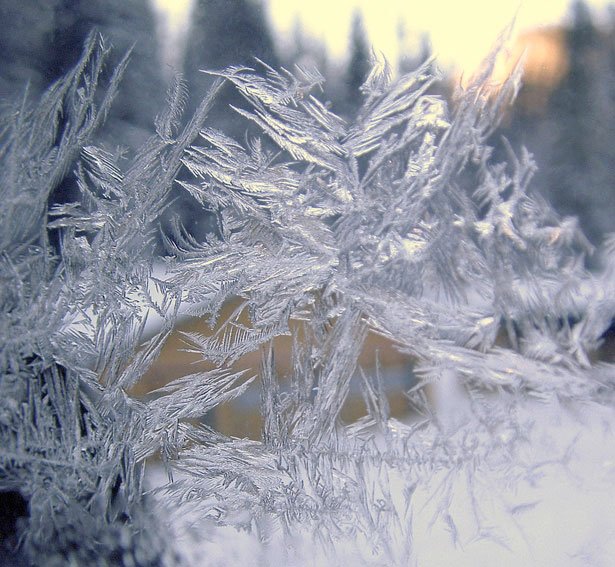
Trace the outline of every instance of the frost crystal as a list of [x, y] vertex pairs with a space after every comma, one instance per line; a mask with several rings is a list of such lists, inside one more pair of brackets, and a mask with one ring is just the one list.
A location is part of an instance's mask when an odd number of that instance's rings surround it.
[[[603, 425], [612, 422], [613, 366], [591, 360], [614, 314], [612, 266], [601, 276], [584, 272], [585, 240], [572, 219], [560, 219], [528, 189], [534, 167], [530, 155], [508, 149], [508, 162], [496, 163], [488, 139], [519, 86], [517, 73], [494, 94], [486, 86], [493, 57], [450, 107], [429, 90], [438, 78], [432, 61], [393, 81], [385, 64], [376, 65], [363, 88], [364, 102], [355, 120], [346, 123], [312, 93], [323, 79], [314, 71], [234, 68], [212, 73], [220, 79], [185, 127], [180, 120], [187, 95], [181, 79], [171, 85], [166, 111], [156, 120], [156, 134], [129, 162], [96, 144], [95, 131], [107, 112], [126, 63], [122, 63], [105, 89], [97, 84], [107, 49], [93, 36], [79, 64], [34, 106], [23, 100], [2, 118], [0, 258], [0, 367], [0, 498], [16, 505], [3, 546], [11, 561], [38, 564], [172, 565], [179, 563], [438, 565], [466, 560], [472, 565], [562, 562], [572, 556], [604, 562], [613, 550], [603, 533], [566, 542], [556, 559], [546, 555], [535, 530], [548, 510], [567, 508], [544, 478], [572, 492], [574, 474], [588, 478], [595, 495], [612, 489], [614, 442]], [[212, 329], [183, 336], [191, 349], [216, 367], [174, 380], [141, 400], [129, 394], [158, 356], [181, 314], [206, 315]], [[387, 396], [387, 376], [360, 368], [359, 358], [368, 333], [378, 333], [414, 359], [419, 383], [407, 393], [407, 418], [393, 418]], [[154, 273], [155, 230], [176, 184], [210, 209], [218, 229], [199, 242], [177, 223], [166, 240], [165, 266]], [[260, 442], [226, 436], [205, 423], [213, 408], [260, 387], [263, 428]], [[222, 82], [230, 82], [247, 101], [237, 112], [263, 132], [243, 144], [206, 125], [206, 115]], [[274, 338], [292, 335], [292, 375], [278, 376]], [[50, 197], [68, 172], [73, 172], [80, 200], [50, 207]], [[147, 493], [141, 480], [147, 459], [163, 462], [169, 481]], [[354, 389], [363, 393], [366, 415], [346, 424], [340, 413]], [[245, 373], [232, 366], [242, 355], [261, 350], [263, 364]], [[589, 514], [599, 509], [607, 530], [615, 529], [615, 519], [589, 498], [574, 505]], [[145, 340], [147, 318], [159, 321], [157, 333]], [[230, 303], [236, 306], [222, 322], [219, 315]], [[229, 552], [228, 538], [241, 543]]]

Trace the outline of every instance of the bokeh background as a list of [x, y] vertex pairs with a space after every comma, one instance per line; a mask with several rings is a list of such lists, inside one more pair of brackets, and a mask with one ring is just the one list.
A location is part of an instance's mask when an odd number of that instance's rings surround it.
[[[592, 245], [598, 247], [615, 225], [615, 7], [606, 1], [555, 0], [518, 2], [514, 0], [432, 0], [428, 1], [362, 0], [97, 0], [0, 0], [0, 100], [25, 95], [35, 97], [66, 72], [78, 57], [86, 37], [95, 27], [114, 48], [109, 69], [131, 48], [131, 60], [114, 107], [101, 134], [108, 151], [127, 156], [152, 134], [155, 114], [164, 106], [166, 86], [175, 74], [182, 73], [190, 91], [189, 109], [195, 107], [213, 80], [202, 69], [216, 70], [231, 65], [259, 66], [258, 59], [274, 67], [316, 66], [327, 80], [320, 96], [345, 118], [354, 115], [361, 102], [359, 88], [369, 72], [372, 54], [389, 59], [393, 73], [406, 73], [433, 57], [443, 76], [434, 91], [448, 100], [469, 78], [505, 29], [515, 22], [491, 82], [495, 90], [522, 57], [524, 61], [524, 81], [516, 101], [493, 136], [494, 152], [504, 152], [503, 136], [516, 148], [523, 145], [533, 154], [537, 169], [532, 187], [549, 201], [560, 214], [576, 217]], [[366, 368], [374, 364], [377, 352], [390, 388], [392, 408], [412, 382], [412, 364], [374, 336], [369, 338], [362, 363]], [[169, 234], [177, 218], [197, 240], [216, 229], [211, 213], [177, 188], [174, 203], [160, 225], [160, 234]], [[173, 336], [145, 383], [143, 392], [207, 364], [182, 351], [181, 335]], [[214, 417], [220, 430], [237, 435], [258, 435], [258, 393], [243, 398], [239, 406], [220, 407]], [[222, 93], [209, 122], [240, 140], [246, 139], [246, 123], [228, 106], [244, 104], [228, 87]], [[52, 199], [56, 203], [68, 201], [76, 195], [70, 171]], [[277, 357], [282, 373], [291, 371], [287, 345], [279, 344]], [[182, 329], [203, 332], [204, 322], [194, 319], [184, 321]], [[258, 369], [257, 353], [238, 364]], [[599, 266], [599, 255], [588, 261], [591, 268]], [[348, 408], [349, 418], [361, 411]], [[165, 255], [161, 237], [159, 253]]]
[[[499, 83], [521, 56], [525, 57], [525, 80], [517, 102], [494, 137], [494, 146], [503, 134], [517, 147], [523, 143], [533, 154], [538, 167], [533, 186], [564, 215], [576, 215], [592, 244], [599, 245], [606, 233], [614, 230], [615, 196], [612, 180], [615, 156], [615, 6], [604, 0], [550, 0], [543, 2], [508, 0], [425, 1], [368, 0], [304, 1], [296, 0], [7, 0], [0, 0], [0, 99], [15, 96], [27, 85], [34, 96], [63, 74], [76, 59], [91, 28], [98, 29], [114, 47], [115, 62], [132, 47], [131, 63], [113, 112], [104, 130], [104, 140], [111, 148], [126, 151], [139, 146], [152, 130], [153, 118], [164, 103], [166, 84], [175, 73], [182, 72], [189, 85], [193, 108], [212, 80], [199, 69], [220, 69], [229, 65], [254, 65], [256, 57], [275, 67], [317, 66], [327, 81], [323, 95], [341, 115], [351, 115], [360, 103], [358, 88], [367, 74], [372, 50], [388, 58], [395, 73], [411, 70], [433, 54], [444, 76], [438, 93], [449, 98], [455, 87], [467, 80], [503, 30], [514, 21], [506, 58], [496, 71], [493, 81]], [[245, 122], [227, 108], [229, 104], [242, 104], [228, 89], [221, 98], [212, 121], [241, 140], [245, 135]], [[212, 229], [205, 215], [182, 197], [175, 208], [198, 237]], [[58, 200], [69, 198], [58, 192]]]

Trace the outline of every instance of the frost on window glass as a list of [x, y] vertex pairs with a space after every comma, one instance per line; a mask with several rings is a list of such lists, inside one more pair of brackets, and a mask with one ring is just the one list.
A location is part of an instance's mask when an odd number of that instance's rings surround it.
[[[432, 92], [439, 75], [431, 59], [414, 72], [394, 79], [385, 62], [376, 62], [361, 91], [363, 103], [354, 119], [342, 119], [317, 96], [323, 79], [315, 69], [274, 70], [263, 63], [209, 72], [218, 79], [193, 116], [182, 117], [188, 94], [180, 77], [173, 82], [151, 139], [129, 160], [97, 142], [96, 132], [117, 93], [126, 60], [104, 85], [100, 74], [109, 49], [93, 35], [76, 67], [34, 103], [27, 97], [3, 109], [1, 134], [0, 311], [0, 496], [5, 514], [2, 551], [23, 564], [175, 565], [183, 561], [196, 564], [293, 564], [521, 564], [592, 560], [599, 564], [611, 555], [615, 519], [605, 503], [613, 481], [613, 366], [594, 358], [614, 315], [612, 238], [606, 242], [604, 273], [587, 273], [583, 255], [592, 251], [573, 218], [561, 218], [531, 190], [532, 156], [507, 145], [507, 161], [495, 161], [489, 139], [520, 84], [519, 70], [496, 91], [487, 86], [495, 55], [449, 105]], [[162, 350], [180, 317], [204, 317], [201, 330], [183, 334], [184, 347], [212, 366], [171, 381], [143, 397], [132, 393]], [[386, 374], [375, 359], [367, 370], [358, 363], [368, 333], [381, 336], [414, 361], [415, 384], [400, 393], [407, 410], [403, 417], [391, 413]], [[211, 211], [216, 229], [199, 241], [177, 221], [164, 236], [165, 253], [156, 255], [160, 216], [170, 205], [174, 183]], [[263, 435], [257, 440], [235, 438], [217, 430], [208, 417], [221, 404], [255, 394], [259, 395]], [[208, 126], [207, 114], [224, 82], [246, 99], [236, 112], [261, 133], [236, 140]], [[590, 527], [558, 539], [555, 553], [541, 534], [541, 524], [578, 513]], [[50, 207], [51, 195], [68, 172], [73, 172], [79, 200]], [[344, 420], [340, 415], [352, 391], [362, 394], [365, 411], [360, 419]], [[292, 344], [288, 376], [278, 373], [275, 344], [283, 336]], [[233, 363], [256, 351], [261, 363], [239, 371]], [[143, 479], [146, 469], [165, 472], [153, 490]]]

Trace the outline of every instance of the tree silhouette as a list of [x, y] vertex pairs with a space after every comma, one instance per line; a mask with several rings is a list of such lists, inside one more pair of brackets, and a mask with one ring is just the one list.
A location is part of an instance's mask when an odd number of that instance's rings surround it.
[[108, 66], [111, 70], [126, 51], [132, 50], [129, 68], [123, 79], [123, 85], [117, 100], [117, 106], [110, 118], [109, 128], [113, 137], [117, 137], [119, 128], [124, 139], [123, 144], [137, 148], [150, 133], [152, 121], [163, 105], [165, 89], [161, 73], [155, 29], [155, 17], [148, 0], [135, 0], [128, 2], [121, 0], [105, 0], [101, 2], [93, 2], [86, 0], [62, 0], [56, 11], [55, 23], [49, 47], [47, 66], [48, 80], [53, 80], [63, 75], [79, 57], [85, 40], [92, 29], [97, 29], [115, 49]]
[[[274, 66], [278, 63], [265, 12], [263, 2], [255, 0], [198, 0], [193, 11], [184, 68], [186, 77], [189, 81], [193, 98], [192, 105], [196, 106], [203, 93], [212, 82], [212, 78], [200, 70], [220, 70], [231, 65], [253, 66], [256, 58]], [[241, 104], [241, 98], [229, 89], [223, 92], [224, 108], [219, 108], [212, 118], [214, 122], [230, 124], [232, 132], [241, 135], [233, 126], [238, 124], [235, 114], [228, 111], [228, 104]]]
[[0, 96], [5, 97], [23, 90], [28, 81], [31, 96], [36, 96], [50, 84], [64, 75], [80, 57], [85, 40], [94, 28], [115, 48], [107, 69], [113, 69], [128, 50], [132, 49], [129, 71], [124, 77], [123, 86], [105, 128], [107, 143], [117, 145], [117, 139], [121, 138], [123, 146], [138, 147], [150, 133], [154, 115], [161, 110], [165, 90], [159, 68], [154, 16], [148, 0], [107, 0], [96, 2], [85, 0], [27, 0], [17, 3], [10, 0], [0, 0]]
[[17, 2], [10, 0], [0, 0], [0, 97], [5, 98], [22, 90], [27, 82], [32, 93], [39, 93], [48, 83], [47, 68], [49, 61], [49, 42], [54, 28], [57, 8], [62, 0], [24, 0]]
[[612, 140], [613, 113], [603, 91], [613, 80], [613, 74], [608, 68], [604, 38], [594, 24], [590, 10], [583, 0], [575, 0], [571, 7], [572, 21], [565, 35], [569, 64], [568, 72], [562, 83], [552, 96], [548, 119], [552, 129], [553, 143], [545, 172], [547, 194], [562, 213], [578, 215], [585, 231], [595, 244], [599, 243], [606, 230], [612, 230], [612, 216], [615, 212], [615, 194], [612, 189], [612, 167], [615, 163], [611, 148]]
[[360, 10], [355, 10], [352, 17], [350, 40], [350, 57], [347, 72], [347, 100], [348, 110], [352, 111], [359, 106], [361, 100], [360, 89], [361, 85], [365, 82], [370, 70], [370, 49], [369, 44], [365, 30], [362, 16]]
[[[201, 70], [221, 70], [231, 65], [254, 66], [257, 59], [276, 67], [278, 62], [265, 13], [263, 2], [259, 0], [198, 0], [193, 9], [184, 65], [184, 75], [188, 82], [190, 95], [189, 107], [193, 109], [197, 107], [203, 95], [213, 83], [213, 78]], [[221, 91], [217, 103], [208, 118], [208, 125], [222, 128], [230, 135], [238, 139], [243, 139], [247, 130], [245, 122], [231, 107], [245, 107], [245, 101], [236, 91], [227, 87]], [[177, 198], [172, 215], [178, 214], [184, 227], [198, 240], [214, 230], [213, 217], [190, 197], [182, 192]], [[165, 226], [169, 221], [168, 214], [165, 218]]]

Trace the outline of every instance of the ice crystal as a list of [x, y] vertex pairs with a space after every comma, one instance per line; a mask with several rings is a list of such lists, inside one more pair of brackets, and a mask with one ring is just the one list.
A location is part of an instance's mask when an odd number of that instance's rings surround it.
[[[488, 140], [518, 87], [518, 71], [496, 93], [487, 87], [494, 56], [449, 106], [429, 90], [438, 77], [432, 60], [411, 73], [393, 80], [386, 64], [376, 64], [362, 90], [365, 99], [354, 121], [345, 122], [313, 94], [323, 79], [313, 70], [277, 71], [262, 64], [213, 72], [220, 79], [185, 127], [181, 115], [188, 94], [179, 78], [170, 87], [167, 108], [156, 121], [156, 134], [128, 162], [96, 143], [95, 130], [106, 114], [125, 66], [123, 61], [105, 89], [98, 81], [107, 50], [99, 38], [92, 37], [79, 64], [34, 106], [25, 99], [4, 114], [0, 173], [4, 200], [0, 228], [1, 320], [0, 495], [4, 502], [21, 502], [20, 517], [10, 519], [14, 538], [3, 545], [13, 560], [41, 564], [171, 565], [180, 561], [306, 564], [438, 564], [444, 535], [451, 548], [468, 549], [473, 562], [526, 563], [541, 552], [518, 518], [533, 515], [550, 493], [539, 475], [561, 480], [578, 465], [575, 451], [596, 464], [591, 483], [597, 492], [613, 485], [613, 440], [595, 420], [612, 421], [613, 367], [591, 359], [614, 314], [611, 271], [592, 276], [583, 269], [584, 238], [572, 219], [560, 219], [529, 188], [534, 165], [529, 153], [508, 148], [508, 161], [496, 163]], [[184, 335], [189, 347], [216, 368], [182, 377], [137, 400], [129, 392], [158, 357], [180, 314], [207, 315], [210, 329]], [[408, 419], [392, 417], [386, 394], [386, 376], [360, 368], [358, 360], [368, 333], [379, 333], [415, 360], [418, 385], [408, 392]], [[165, 264], [154, 273], [155, 230], [175, 182], [214, 214], [217, 229], [199, 242], [177, 223], [166, 237]], [[205, 424], [212, 409], [260, 385], [263, 430], [260, 442], [230, 437]], [[223, 80], [235, 87], [247, 103], [236, 111], [263, 133], [242, 143], [206, 126], [206, 115]], [[81, 200], [48, 208], [51, 193], [72, 170]], [[169, 482], [147, 494], [141, 478], [147, 459], [159, 457]], [[278, 376], [274, 338], [292, 334], [292, 373]], [[362, 391], [367, 415], [347, 424], [339, 416], [352, 388]], [[261, 350], [262, 365], [245, 373], [231, 366], [243, 354]], [[608, 557], [608, 538], [592, 541], [594, 558]], [[601, 437], [605, 455], [590, 455], [588, 436]], [[216, 557], [228, 536], [242, 542], [240, 548]], [[158, 320], [158, 331], [145, 340], [147, 317]], [[224, 321], [218, 319], [228, 303], [236, 306]], [[156, 506], [165, 509], [169, 522], [156, 518]]]

